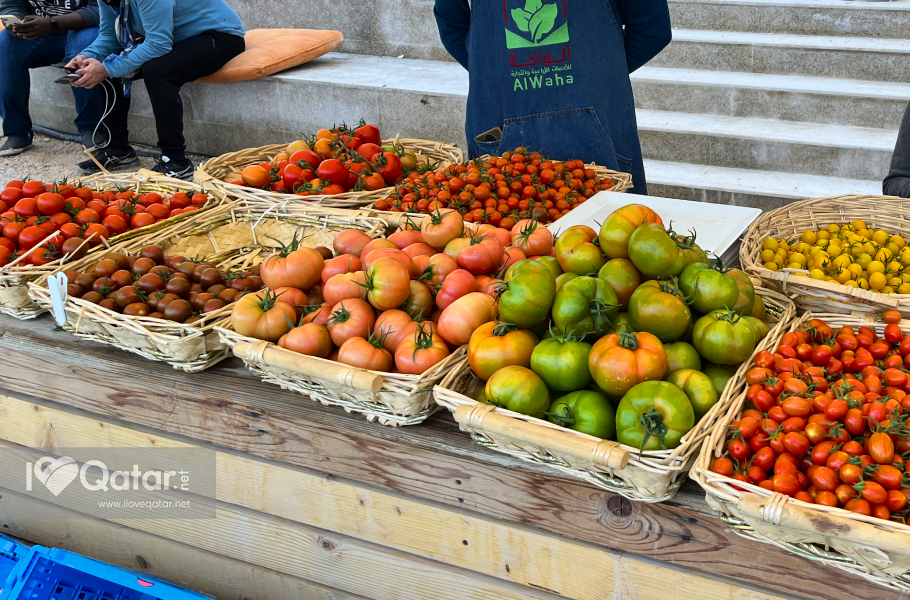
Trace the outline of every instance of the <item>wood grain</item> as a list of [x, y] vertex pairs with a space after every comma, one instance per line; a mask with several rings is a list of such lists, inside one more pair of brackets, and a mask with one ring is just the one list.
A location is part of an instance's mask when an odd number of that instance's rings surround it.
[[[326, 481], [322, 474], [234, 453], [216, 452], [217, 497], [219, 501], [345, 535], [537, 589], [545, 589], [576, 600], [601, 600], [624, 596], [624, 590], [636, 589], [635, 600], [663, 600], [665, 592], [661, 581], [672, 577], [675, 589], [687, 598], [709, 600], [720, 597], [773, 597], [764, 592], [706, 578], [689, 571], [674, 570], [561, 537], [483, 517], [479, 515], [336, 480]], [[62, 447], [75, 460], [89, 460], [91, 456], [79, 457], [74, 448], [184, 448], [192, 445], [148, 430], [101, 420], [48, 403], [33, 403], [0, 395], [0, 440], [31, 448], [39, 447], [58, 456]], [[107, 464], [112, 469], [129, 469], [129, 464]]]
[[[106, 521], [89, 518], [73, 511], [4, 490], [0, 502], [0, 529], [5, 534], [45, 546], [64, 549], [130, 569], [150, 574], [195, 591], [210, 595], [220, 600], [364, 600], [363, 596], [354, 595], [248, 563], [222, 556]], [[36, 503], [40, 503], [45, 519], [22, 519], [34, 509]]]
[[[187, 375], [104, 346], [82, 342], [53, 328], [47, 317], [26, 323], [0, 318], [0, 351], [7, 358], [0, 367], [0, 386], [11, 395], [38, 395], [48, 400], [263, 457], [297, 465], [414, 497], [441, 502], [577, 539], [716, 575], [733, 577], [747, 585], [761, 585], [807, 598], [854, 599], [857, 581], [843, 573], [727, 532], [703, 501], [703, 493], [696, 487], [687, 487], [671, 502], [658, 505], [635, 504], [599, 489], [562, 477], [546, 467], [530, 465], [480, 448], [463, 435], [448, 415], [438, 415], [419, 427], [399, 429], [379, 427], [337, 409], [322, 407], [299, 395], [260, 382], [233, 360], [204, 373]], [[883, 587], [880, 598], [889, 600], [901, 597]]]

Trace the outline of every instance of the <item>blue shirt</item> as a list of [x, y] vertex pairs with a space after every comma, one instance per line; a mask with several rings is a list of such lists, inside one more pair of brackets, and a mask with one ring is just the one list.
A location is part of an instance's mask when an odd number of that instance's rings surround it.
[[81, 53], [85, 56], [103, 61], [110, 77], [121, 77], [138, 69], [147, 62], [170, 53], [174, 44], [211, 30], [243, 36], [245, 32], [241, 19], [224, 0], [131, 0], [132, 26], [138, 32], [144, 32], [145, 40], [126, 56], [120, 55], [123, 49], [118, 39], [115, 28], [117, 17], [114, 9], [99, 0], [100, 12], [99, 34], [95, 42]]
[[[626, 57], [629, 73], [633, 72], [656, 56], [671, 40], [671, 24], [667, 0], [610, 0], [609, 5], [619, 23], [623, 26]], [[468, 54], [466, 40], [471, 21], [471, 10], [467, 0], [435, 0], [435, 14], [442, 43], [450, 54], [463, 66], [468, 70]]]

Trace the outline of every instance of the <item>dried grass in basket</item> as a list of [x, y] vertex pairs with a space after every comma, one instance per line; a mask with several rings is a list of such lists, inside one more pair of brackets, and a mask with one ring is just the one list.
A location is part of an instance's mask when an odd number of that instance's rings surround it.
[[[690, 476], [706, 490], [708, 503], [720, 513], [721, 517], [734, 532], [744, 537], [772, 544], [809, 559], [832, 566], [881, 585], [910, 593], [910, 526], [903, 524], [860, 515], [840, 508], [809, 504], [751, 484], [737, 481], [710, 471], [711, 462], [725, 451], [727, 427], [740, 416], [745, 404], [747, 386], [742, 371], [730, 383], [732, 406], [716, 423], [700, 453]], [[876, 320], [874, 315], [846, 315], [830, 313], [807, 313], [767, 338], [775, 347], [785, 332], [794, 331], [813, 318], [823, 319], [836, 330], [845, 324], [854, 327], [869, 326], [882, 336], [885, 324]], [[905, 335], [910, 334], [910, 321], [904, 320], [899, 324]]]
[[890, 309], [898, 309], [905, 317], [910, 316], [910, 294], [885, 294], [839, 284], [811, 279], [807, 276], [796, 276], [797, 272], [808, 275], [808, 271], [795, 271], [790, 269], [772, 271], [764, 267], [760, 257], [763, 240], [770, 237], [791, 241], [798, 238], [804, 230], [823, 228], [833, 223], [841, 225], [857, 219], [865, 221], [867, 225], [910, 239], [910, 222], [906, 217], [910, 212], [910, 200], [886, 196], [846, 195], [800, 201], [763, 214], [753, 223], [746, 235], [740, 249], [740, 260], [744, 271], [793, 298], [800, 311], [843, 313], [875, 313]]
[[[148, 245], [160, 245], [168, 256], [183, 256], [210, 260], [223, 270], [243, 270], [260, 262], [282, 243], [288, 243], [296, 234], [302, 238], [302, 245], [312, 247], [331, 244], [338, 231], [350, 228], [362, 229], [372, 237], [380, 237], [387, 225], [379, 219], [347, 215], [347, 211], [314, 211], [301, 208], [295, 211], [278, 214], [244, 206], [242, 202], [222, 205], [163, 231], [136, 238], [111, 248], [119, 252], [133, 253]], [[82, 338], [109, 344], [153, 360], [166, 362], [177, 368], [190, 372], [200, 371], [229, 356], [229, 351], [213, 328], [226, 322], [232, 310], [230, 305], [205, 315], [203, 319], [189, 324], [176, 323], [162, 319], [123, 315], [78, 298], [69, 298], [65, 305], [67, 321], [63, 328]], [[46, 280], [48, 275], [29, 285], [29, 294], [41, 307], [50, 308], [52, 304]], [[98, 259], [90, 256], [65, 268], [83, 270]]]
[[[637, 449], [561, 427], [550, 422], [477, 402], [469, 396], [479, 390], [482, 383], [463, 360], [434, 391], [436, 402], [453, 412], [461, 429], [468, 432], [478, 444], [529, 462], [550, 465], [569, 477], [582, 480], [637, 501], [660, 502], [672, 497], [682, 483], [702, 444], [708, 438], [716, 423], [727, 415], [734, 400], [733, 390], [728, 386], [715, 405], [684, 438], [676, 449], [644, 452], [640, 458]], [[755, 291], [763, 298], [770, 316], [776, 323], [764, 341], [756, 348], [756, 352], [769, 347], [771, 338], [776, 338], [793, 317], [795, 310], [792, 302], [777, 292], [760, 288]], [[745, 374], [750, 360], [737, 370], [737, 376]]]
[[[66, 256], [42, 266], [37, 266], [25, 263], [26, 259], [45, 242], [42, 242], [8, 265], [0, 267], [0, 312], [21, 319], [32, 319], [43, 313], [46, 309], [35, 304], [28, 294], [28, 283], [51, 274], [71, 260]], [[79, 184], [100, 191], [114, 188], [133, 190], [140, 194], [156, 191], [166, 196], [180, 191], [188, 192], [205, 191], [213, 196], [206, 208], [222, 203], [226, 197], [225, 192], [211, 187], [202, 190], [199, 184], [168, 178], [147, 170], [132, 173], [100, 174], [79, 181]], [[104, 251], [106, 246], [116, 245], [127, 240], [169, 227], [193, 217], [197, 211], [171, 217], [159, 223], [111, 237], [104, 246], [96, 246], [91, 252]], [[56, 233], [48, 236], [45, 240], [53, 238]]]
[[[291, 201], [321, 206], [339, 208], [355, 208], [364, 207], [379, 199], [386, 197], [391, 193], [392, 187], [371, 191], [349, 192], [333, 195], [318, 195], [303, 197], [290, 194], [254, 189], [229, 183], [225, 180], [234, 177], [247, 166], [269, 162], [277, 155], [286, 151], [288, 144], [275, 144], [256, 148], [252, 148], [226, 154], [210, 159], [199, 166], [194, 179], [199, 183], [210, 184], [232, 192], [250, 200], [269, 203]], [[464, 158], [462, 151], [454, 145], [433, 141], [405, 138], [396, 138], [382, 141], [383, 145], [394, 144], [414, 152], [421, 161], [430, 161], [443, 167], [449, 164], [462, 162]]]
[[465, 347], [458, 348], [444, 360], [420, 375], [378, 372], [351, 367], [334, 361], [303, 355], [280, 347], [272, 343], [240, 335], [228, 323], [216, 329], [224, 342], [232, 348], [235, 356], [241, 358], [250, 369], [265, 381], [302, 394], [327, 406], [340, 406], [350, 413], [362, 413], [369, 421], [393, 426], [420, 424], [438, 408], [431, 401], [434, 386], [465, 357]]

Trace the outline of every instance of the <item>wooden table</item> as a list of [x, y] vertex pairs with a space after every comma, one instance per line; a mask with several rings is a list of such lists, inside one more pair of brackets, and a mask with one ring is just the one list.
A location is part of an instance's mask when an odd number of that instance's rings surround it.
[[388, 428], [260, 382], [233, 359], [200, 374], [188, 374], [100, 344], [86, 343], [60, 330], [46, 317], [24, 322], [0, 316], [0, 444], [39, 448], [213, 445], [217, 450], [217, 520], [104, 522], [58, 508], [59, 519], [40, 521], [25, 518], [31, 499], [4, 490], [0, 499], [1, 532], [45, 545], [60, 547], [157, 575], [225, 600], [539, 598], [664, 600], [668, 598], [709, 599], [811, 598], [846, 600], [871, 592], [880, 600], [893, 600], [904, 596], [766, 545], [744, 539], [728, 531], [708, 507], [700, 488], [689, 482], [672, 501], [657, 505], [638, 503], [477, 446], [443, 413], [420, 426]]

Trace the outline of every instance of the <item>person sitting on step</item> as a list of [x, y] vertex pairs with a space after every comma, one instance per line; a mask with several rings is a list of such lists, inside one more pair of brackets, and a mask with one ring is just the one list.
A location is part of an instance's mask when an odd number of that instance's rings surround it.
[[[20, 154], [31, 147], [34, 134], [29, 111], [30, 81], [29, 70], [70, 60], [95, 41], [98, 34], [99, 10], [95, 0], [0, 0], [0, 16], [14, 17], [18, 22], [0, 31], [0, 116], [3, 122], [3, 134], [8, 137], [0, 148], [0, 156], [11, 156]], [[106, 140], [105, 130], [99, 127], [104, 108], [102, 90], [96, 89], [73, 88], [77, 116], [74, 122], [84, 146], [91, 147], [104, 144]]]
[[[183, 85], [212, 74], [245, 50], [244, 29], [240, 18], [224, 0], [100, 0], [100, 32], [97, 40], [67, 65], [82, 77], [72, 85], [92, 90], [110, 78], [116, 99], [111, 114], [105, 121], [111, 131], [110, 145], [94, 155], [107, 170], [135, 165], [138, 159], [129, 143], [127, 122], [130, 103], [131, 81], [144, 78], [155, 119], [161, 157], [153, 170], [171, 177], [189, 179], [193, 177], [193, 163], [187, 159], [180, 91]], [[93, 161], [84, 161], [77, 166], [82, 173], [98, 172], [98, 168]]]

